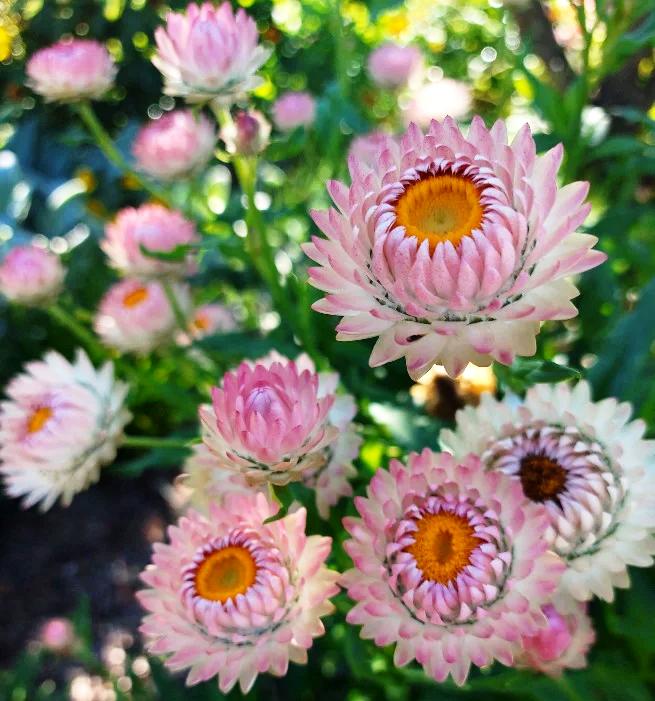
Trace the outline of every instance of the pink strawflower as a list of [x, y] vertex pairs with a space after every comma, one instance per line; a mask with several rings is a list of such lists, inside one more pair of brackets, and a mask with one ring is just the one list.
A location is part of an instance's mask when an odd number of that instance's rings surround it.
[[367, 134], [361, 135], [354, 138], [351, 143], [348, 152], [349, 161], [354, 160], [362, 163], [365, 167], [374, 168], [379, 161], [380, 153], [387, 148], [387, 144], [389, 140], [394, 140], [394, 136], [382, 131], [374, 131]]
[[151, 654], [169, 655], [166, 665], [174, 671], [189, 669], [187, 684], [192, 685], [217, 676], [220, 690], [226, 694], [238, 681], [243, 694], [249, 691], [259, 673], [286, 674], [289, 661], [304, 664], [314, 638], [325, 632], [320, 618], [334, 611], [329, 599], [338, 592], [337, 573], [326, 568], [324, 564], [331, 547], [331, 538], [305, 535], [306, 512], [304, 508], [272, 522], [263, 523], [278, 511], [263, 494], [232, 494], [226, 496], [222, 505], [212, 504], [207, 518], [192, 510], [169, 530], [170, 544], [156, 544], [151, 565], [140, 575], [149, 588], [138, 593], [139, 601], [148, 612], [141, 627]]
[[522, 650], [516, 661], [516, 667], [528, 667], [557, 678], [567, 669], [581, 669], [587, 666], [587, 654], [595, 639], [595, 633], [585, 605], [577, 603], [570, 614], [562, 614], [551, 604], [542, 607], [548, 621], [547, 628], [540, 630], [536, 635], [523, 637], [521, 644]]
[[165, 276], [182, 276], [192, 273], [195, 268], [193, 256], [189, 254], [181, 261], [168, 261], [145, 255], [141, 250], [141, 246], [151, 251], [162, 253], [174, 252], [177, 247], [194, 244], [199, 241], [194, 223], [184, 217], [181, 213], [158, 204], [144, 204], [137, 208], [129, 207], [120, 210], [114, 220], [107, 224], [101, 247], [109, 258], [112, 266], [124, 274], [141, 278], [153, 278]]
[[[177, 328], [174, 312], [161, 284], [155, 281], [142, 281], [134, 279], [126, 279], [113, 285], [102, 299], [95, 320], [94, 327], [104, 344], [123, 352], [147, 353], [154, 349], [171, 341]], [[179, 305], [185, 314], [189, 314], [191, 305], [189, 292], [186, 286], [176, 284], [171, 287]]]
[[457, 458], [472, 452], [480, 456], [486, 469], [506, 473], [522, 488], [527, 499], [545, 506], [549, 522], [542, 535], [545, 540], [567, 563], [555, 602], [561, 612], [568, 612], [572, 600], [585, 601], [597, 596], [607, 601], [614, 600], [614, 587], [629, 587], [628, 565], [646, 567], [652, 565], [655, 552], [655, 442], [644, 440], [645, 425], [641, 420], [630, 422], [631, 407], [612, 398], [593, 403], [588, 383], [580, 382], [573, 389], [567, 384], [537, 385], [529, 389], [523, 403], [496, 400], [490, 395], [483, 395], [479, 406], [464, 408], [458, 412], [456, 430], [443, 430], [439, 439]]
[[323, 465], [325, 458], [324, 449], [336, 438], [338, 430], [330, 424], [328, 415], [335, 402], [334, 386], [319, 386], [320, 378], [313, 368], [298, 366], [295, 362], [280, 356], [274, 360], [266, 359], [252, 363], [245, 361], [235, 370], [224, 374], [221, 387], [214, 387], [212, 391], [213, 405], [202, 405], [199, 410], [203, 431], [203, 440], [223, 468], [242, 472], [251, 484], [267, 481], [281, 485], [300, 479], [303, 471]]
[[78, 350], [73, 364], [55, 352], [49, 351], [41, 361], [27, 363], [23, 372], [11, 381], [5, 391], [7, 399], [0, 403], [0, 472], [4, 477], [7, 493], [13, 497], [22, 497], [24, 506], [29, 507], [39, 502], [42, 510], [48, 510], [58, 498], [65, 507], [70, 503], [74, 495], [98, 480], [101, 466], [113, 460], [125, 425], [132, 418], [124, 406], [128, 385], [114, 380], [112, 363], [107, 363], [99, 370], [94, 369], [84, 351]]
[[442, 120], [449, 116], [458, 121], [469, 115], [473, 101], [470, 87], [464, 82], [447, 78], [443, 78], [437, 81], [426, 82], [409, 94], [402, 109], [402, 116], [406, 126], [414, 122], [423, 128], [427, 128], [433, 119]]
[[27, 62], [26, 73], [29, 87], [48, 101], [72, 101], [88, 98], [100, 98], [112, 87], [117, 70], [113, 60], [104, 45], [94, 40], [82, 39], [60, 40], [52, 46], [37, 50]]
[[350, 159], [351, 187], [333, 180], [327, 187], [337, 207], [312, 215], [327, 239], [315, 238], [304, 246], [306, 254], [321, 266], [309, 270], [311, 283], [328, 294], [312, 306], [319, 312], [343, 316], [337, 327], [339, 340], [356, 340], [379, 336], [369, 362], [374, 367], [404, 356], [410, 376], [416, 380], [435, 364], [444, 365], [451, 376], [459, 374], [469, 362], [483, 367], [495, 360], [508, 365], [516, 355], [533, 356], [541, 322], [550, 319], [569, 319], [578, 313], [571, 300], [579, 290], [566, 278], [600, 264], [607, 256], [591, 249], [597, 238], [576, 232], [590, 210], [584, 201], [589, 185], [580, 181], [558, 189], [556, 177], [563, 153], [560, 145], [539, 157], [527, 124], [508, 147], [504, 122], [500, 121], [489, 131], [480, 118], [475, 118], [465, 138], [453, 120], [432, 123], [426, 136], [413, 124], [398, 143], [389, 139], [372, 166]]
[[374, 474], [365, 498], [355, 498], [355, 504], [362, 518], [344, 518], [344, 526], [353, 538], [343, 545], [356, 567], [343, 575], [342, 583], [357, 603], [348, 614], [347, 622], [363, 625], [361, 635], [381, 646], [396, 643], [394, 662], [400, 667], [415, 659], [434, 680], [443, 681], [450, 675], [459, 686], [466, 680], [471, 663], [482, 668], [497, 660], [511, 666], [518, 639], [535, 634], [547, 623], [540, 606], [547, 604], [557, 586], [563, 567], [541, 536], [548, 523], [542, 506], [525, 502], [520, 486], [503, 474], [486, 472], [477, 457], [471, 456], [458, 463], [451, 455], [424, 450], [421, 454], [411, 453], [407, 465], [392, 460], [389, 471], [381, 469]]
[[206, 304], [196, 309], [193, 313], [189, 327], [191, 336], [196, 339], [203, 338], [214, 334], [218, 332], [225, 333], [237, 330], [238, 325], [233, 313], [230, 309], [221, 304]]
[[65, 271], [58, 256], [45, 249], [30, 245], [20, 245], [11, 249], [0, 264], [0, 292], [11, 301], [30, 306], [37, 306], [46, 304], [54, 299], [61, 291], [65, 275]]
[[229, 2], [225, 2], [217, 7], [207, 1], [203, 5], [192, 3], [188, 5], [185, 12], [178, 13], [170, 12], [166, 18], [166, 26], [158, 28], [155, 32], [157, 51], [152, 61], [162, 74], [165, 82], [164, 92], [169, 95], [185, 97], [189, 102], [200, 102], [213, 99], [229, 104], [238, 97], [256, 88], [263, 80], [254, 74], [268, 58], [270, 51], [257, 44], [259, 37], [255, 21], [240, 8], [235, 14]]
[[269, 143], [271, 128], [270, 124], [260, 111], [252, 109], [236, 112], [233, 118], [221, 128], [220, 136], [224, 142], [229, 153], [247, 156], [257, 155], [265, 150]]
[[301, 126], [310, 126], [314, 122], [316, 114], [316, 101], [308, 92], [287, 92], [277, 99], [273, 105], [272, 109], [273, 115], [273, 120], [277, 128], [282, 131], [290, 131]]
[[39, 640], [43, 646], [52, 652], [57, 653], [64, 653], [71, 649], [75, 641], [75, 634], [73, 626], [69, 620], [62, 618], [51, 618], [45, 622], [40, 631], [39, 636]]
[[176, 110], [163, 114], [159, 119], [153, 120], [140, 129], [131, 148], [138, 168], [152, 176], [164, 180], [173, 180], [187, 177], [202, 169], [212, 158], [216, 142], [216, 132], [211, 122], [202, 114], [195, 115], [191, 110]]
[[391, 42], [378, 47], [370, 53], [368, 60], [368, 71], [372, 79], [378, 86], [388, 88], [395, 88], [404, 86], [421, 71], [422, 63], [422, 54], [416, 46], [402, 46]]

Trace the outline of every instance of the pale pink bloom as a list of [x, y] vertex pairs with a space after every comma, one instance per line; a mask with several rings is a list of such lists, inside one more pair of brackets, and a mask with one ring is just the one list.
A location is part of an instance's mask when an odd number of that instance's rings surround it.
[[[161, 284], [155, 281], [143, 281], [132, 279], [126, 279], [113, 285], [102, 299], [95, 320], [94, 327], [104, 344], [123, 352], [147, 353], [154, 349], [171, 341], [177, 329], [174, 312]], [[189, 291], [186, 286], [176, 284], [171, 287], [179, 305], [185, 314], [189, 314], [191, 306]]]
[[406, 126], [414, 122], [423, 128], [427, 128], [433, 119], [442, 120], [449, 116], [458, 121], [468, 116], [472, 106], [471, 88], [464, 82], [447, 78], [443, 78], [437, 81], [426, 82], [408, 95], [402, 109], [402, 116]]
[[595, 639], [595, 633], [585, 604], [577, 603], [570, 614], [561, 614], [552, 604], [542, 607], [549, 623], [546, 628], [531, 636], [524, 636], [521, 642], [521, 650], [516, 659], [516, 667], [528, 667], [557, 678], [567, 669], [581, 669], [587, 666], [587, 654]]
[[523, 403], [496, 400], [490, 395], [483, 395], [478, 408], [468, 407], [458, 411], [456, 429], [442, 431], [440, 441], [459, 458], [472, 451], [479, 456], [487, 469], [508, 474], [522, 487], [526, 497], [545, 506], [550, 522], [542, 537], [567, 563], [556, 602], [560, 611], [567, 612], [571, 599], [585, 601], [597, 596], [607, 601], [614, 600], [614, 587], [629, 587], [628, 565], [646, 567], [652, 565], [655, 552], [655, 442], [643, 440], [646, 425], [640, 420], [630, 422], [631, 406], [612, 398], [593, 403], [588, 383], [580, 382], [573, 389], [567, 384], [537, 385], [529, 389]]
[[124, 274], [141, 278], [151, 278], [167, 276], [183, 276], [191, 273], [196, 269], [193, 257], [190, 253], [181, 261], [168, 261], [145, 255], [140, 247], [159, 253], [171, 253], [178, 247], [191, 245], [200, 241], [194, 223], [184, 217], [181, 213], [158, 204], [144, 204], [137, 208], [129, 207], [120, 210], [114, 220], [107, 224], [101, 247], [109, 258], [112, 266]]
[[122, 437], [124, 427], [131, 417], [125, 406], [128, 385], [115, 380], [112, 363], [107, 363], [99, 370], [94, 369], [84, 351], [78, 350], [73, 364], [55, 352], [49, 351], [42, 360], [27, 363], [23, 372], [11, 381], [5, 391], [7, 398], [0, 405], [0, 472], [4, 477], [7, 493], [13, 497], [22, 497], [24, 506], [29, 507], [39, 502], [42, 510], [48, 510], [59, 498], [64, 506], [69, 505], [74, 495], [98, 480], [101, 466], [112, 461]]
[[257, 155], [265, 150], [269, 143], [271, 128], [270, 124], [261, 112], [253, 109], [238, 111], [231, 120], [221, 128], [220, 136], [224, 142], [229, 153], [247, 156]]
[[282, 131], [290, 131], [301, 126], [310, 126], [314, 122], [316, 114], [316, 101], [308, 92], [287, 92], [278, 98], [273, 105], [272, 109], [273, 115], [273, 120], [277, 128]]
[[45, 622], [40, 631], [39, 635], [39, 639], [43, 646], [52, 652], [59, 653], [68, 651], [73, 645], [75, 641], [75, 634], [73, 626], [69, 620], [62, 618], [51, 618]]
[[212, 335], [218, 332], [223, 333], [228, 333], [237, 329], [238, 325], [233, 313], [230, 309], [221, 304], [206, 304], [194, 310], [190, 319], [188, 333], [177, 340], [183, 345], [187, 345], [194, 340], [201, 339]]
[[0, 264], [0, 290], [7, 299], [24, 305], [35, 306], [46, 304], [55, 298], [61, 291], [65, 275], [65, 271], [57, 255], [45, 249], [30, 245], [20, 245], [11, 249]]
[[155, 32], [157, 51], [152, 60], [164, 77], [164, 92], [169, 95], [185, 97], [189, 102], [200, 102], [213, 99], [225, 104], [231, 104], [238, 97], [256, 88], [263, 80], [254, 74], [268, 58], [270, 51], [258, 44], [259, 35], [255, 21], [247, 15], [243, 9], [234, 12], [229, 2], [224, 2], [218, 8], [207, 1], [201, 5], [194, 3], [188, 5], [185, 12], [169, 12], [166, 18], [166, 26], [158, 28]]
[[378, 47], [370, 53], [368, 60], [368, 71], [373, 81], [380, 87], [391, 88], [401, 87], [405, 85], [420, 72], [423, 63], [421, 51], [416, 46], [402, 46], [391, 42]]
[[380, 155], [387, 147], [388, 140], [394, 140], [394, 136], [382, 131], [374, 131], [367, 134], [361, 135], [354, 138], [351, 143], [348, 152], [348, 159], [362, 163], [365, 167], [374, 168], [379, 162]]
[[88, 98], [101, 98], [113, 85], [117, 67], [104, 45], [94, 40], [81, 39], [61, 40], [51, 46], [36, 51], [27, 62], [26, 73], [29, 87], [48, 101], [72, 101]]
[[227, 494], [222, 505], [211, 504], [208, 518], [192, 510], [169, 530], [170, 544], [156, 544], [151, 564], [141, 575], [148, 588], [136, 594], [147, 612], [141, 627], [151, 654], [169, 656], [166, 663], [172, 671], [188, 669], [187, 684], [192, 685], [217, 676], [220, 690], [226, 694], [238, 681], [243, 694], [250, 690], [258, 674], [269, 672], [277, 676], [286, 675], [289, 661], [304, 664], [314, 638], [325, 632], [320, 618], [334, 611], [329, 599], [338, 592], [338, 574], [323, 565], [331, 549], [331, 538], [305, 535], [306, 510], [302, 508], [280, 519], [264, 524], [278, 509], [262, 494]]
[[199, 413], [203, 430], [203, 440], [223, 468], [243, 473], [251, 484], [267, 481], [280, 485], [300, 479], [303, 471], [323, 465], [325, 460], [324, 449], [337, 437], [338, 429], [330, 424], [328, 415], [335, 402], [336, 379], [325, 385], [314, 369], [279, 356], [279, 359], [266, 359], [252, 363], [246, 360], [234, 370], [225, 374], [220, 387], [214, 387], [212, 391], [213, 404], [200, 406]]
[[343, 545], [356, 566], [343, 575], [342, 582], [351, 598], [357, 602], [347, 615], [348, 623], [364, 625], [360, 635], [382, 647], [396, 642], [394, 663], [400, 667], [415, 659], [431, 677], [441, 682], [450, 675], [459, 686], [466, 681], [471, 664], [484, 668], [496, 660], [511, 666], [518, 639], [535, 634], [547, 623], [541, 607], [549, 602], [561, 575], [563, 563], [548, 549], [542, 535], [548, 523], [544, 507], [526, 502], [517, 483], [500, 472], [487, 473], [475, 455], [458, 462], [451, 455], [424, 450], [421, 454], [411, 453], [407, 465], [393, 460], [388, 471], [380, 468], [373, 476], [365, 498], [355, 498], [355, 505], [362, 518], [345, 518], [343, 524], [353, 538]]
[[600, 264], [607, 256], [592, 249], [598, 238], [575, 232], [588, 215], [590, 205], [584, 203], [589, 185], [580, 181], [558, 189], [556, 177], [562, 157], [561, 145], [538, 157], [527, 124], [508, 147], [505, 126], [501, 120], [488, 131], [480, 118], [475, 118], [465, 138], [454, 121], [432, 122], [426, 136], [413, 124], [398, 142], [388, 140], [375, 165], [369, 166], [357, 159], [350, 159], [351, 187], [333, 180], [327, 186], [337, 208], [313, 213], [314, 220], [328, 239], [314, 238], [303, 250], [321, 266], [309, 270], [311, 283], [328, 294], [312, 306], [315, 310], [343, 317], [337, 327], [339, 341], [379, 337], [369, 361], [375, 367], [404, 356], [410, 376], [416, 380], [435, 364], [441, 364], [454, 377], [470, 362], [483, 367], [495, 360], [509, 365], [516, 355], [533, 356], [541, 322], [550, 319], [569, 319], [578, 313], [571, 300], [579, 293], [568, 277]]
[[191, 110], [176, 110], [163, 114], [159, 119], [153, 120], [140, 129], [131, 148], [138, 168], [152, 176], [164, 180], [173, 180], [187, 177], [202, 169], [212, 157], [216, 142], [216, 132], [211, 122], [202, 114], [195, 115]]

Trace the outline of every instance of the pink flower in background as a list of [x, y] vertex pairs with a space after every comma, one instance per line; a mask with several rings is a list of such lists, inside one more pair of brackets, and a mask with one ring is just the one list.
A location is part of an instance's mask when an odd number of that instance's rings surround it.
[[216, 132], [211, 122], [202, 114], [195, 115], [191, 110], [178, 110], [163, 114], [159, 119], [153, 120], [141, 128], [136, 137], [132, 147], [132, 151], [138, 168], [152, 176], [164, 180], [173, 180], [186, 177], [203, 168], [212, 157], [216, 142]]
[[426, 82], [411, 92], [403, 102], [402, 107], [402, 117], [406, 125], [413, 122], [426, 129], [433, 119], [442, 120], [448, 116], [456, 120], [460, 120], [468, 116], [473, 104], [471, 89], [466, 83], [448, 78], [443, 78], [436, 81]]
[[11, 249], [0, 264], [0, 292], [11, 301], [30, 306], [36, 306], [45, 304], [54, 299], [61, 291], [65, 275], [65, 271], [57, 255], [45, 249], [30, 245], [20, 245]]
[[206, 304], [196, 309], [193, 314], [191, 321], [191, 334], [196, 338], [200, 338], [211, 335], [217, 332], [227, 333], [236, 330], [238, 327], [235, 317], [231, 310], [225, 306], [220, 304]]
[[81, 39], [61, 40], [54, 45], [36, 51], [28, 61], [26, 66], [27, 84], [37, 93], [49, 101], [70, 101], [87, 98], [100, 98], [112, 87], [117, 70], [113, 60], [104, 45], [94, 40]]
[[272, 109], [273, 115], [273, 120], [277, 128], [282, 131], [290, 131], [301, 126], [310, 126], [314, 122], [316, 114], [316, 101], [308, 92], [287, 92], [277, 99], [273, 105]]
[[212, 391], [213, 404], [200, 406], [199, 413], [203, 429], [203, 440], [223, 468], [241, 472], [253, 484], [269, 481], [281, 485], [300, 479], [303, 471], [325, 464], [324, 448], [336, 438], [337, 429], [329, 423], [328, 415], [335, 402], [334, 387], [319, 387], [320, 377], [312, 368], [303, 368], [292, 361], [280, 356], [274, 360], [266, 359], [253, 363], [245, 361], [234, 370], [225, 374], [220, 387], [214, 387]]
[[595, 633], [585, 605], [577, 603], [572, 613], [563, 615], [552, 605], [543, 606], [543, 610], [548, 620], [548, 626], [534, 635], [522, 637], [521, 650], [516, 659], [516, 667], [528, 667], [551, 676], [559, 676], [567, 669], [581, 669], [587, 666], [587, 654], [595, 639]]
[[115, 381], [112, 363], [107, 363], [99, 370], [95, 369], [84, 352], [78, 349], [74, 363], [70, 363], [56, 352], [48, 352], [41, 361], [27, 363], [23, 372], [11, 381], [5, 391], [7, 399], [0, 404], [0, 472], [4, 477], [7, 493], [13, 497], [22, 497], [24, 506], [28, 507], [40, 502], [41, 510], [48, 510], [59, 498], [64, 506], [69, 505], [74, 495], [98, 480], [101, 466], [113, 460], [125, 426], [131, 417], [124, 405], [128, 387], [125, 383]]
[[174, 251], [178, 246], [190, 245], [199, 241], [194, 223], [186, 218], [179, 212], [157, 204], [146, 204], [136, 208], [130, 207], [120, 210], [114, 220], [107, 224], [105, 238], [100, 245], [109, 258], [112, 265], [124, 274], [138, 277], [149, 278], [164, 276], [183, 276], [192, 272], [195, 268], [192, 255], [181, 261], [167, 261], [145, 255], [141, 250], [141, 246], [152, 251], [165, 253]]
[[314, 638], [325, 633], [321, 618], [334, 610], [329, 598], [338, 592], [338, 574], [323, 565], [331, 548], [331, 538], [305, 535], [306, 510], [302, 508], [268, 524], [263, 523], [278, 511], [263, 494], [227, 494], [222, 505], [211, 504], [208, 518], [192, 511], [169, 530], [170, 544], [157, 544], [151, 564], [141, 575], [148, 588], [136, 594], [147, 612], [141, 627], [151, 654], [169, 656], [166, 665], [173, 671], [188, 669], [187, 684], [192, 685], [217, 676], [220, 690], [225, 694], [238, 682], [243, 693], [249, 692], [259, 672], [286, 675], [289, 661], [304, 664]]
[[75, 634], [73, 626], [69, 620], [62, 618], [51, 618], [45, 622], [40, 631], [39, 635], [39, 639], [43, 646], [52, 652], [57, 653], [64, 653], [71, 649], [75, 641]]
[[312, 214], [327, 239], [315, 237], [303, 249], [320, 267], [309, 269], [311, 283], [328, 294], [312, 306], [315, 310], [343, 317], [337, 327], [339, 341], [379, 337], [369, 361], [375, 367], [404, 356], [411, 378], [419, 378], [434, 364], [442, 364], [452, 377], [460, 373], [469, 362], [486, 367], [493, 360], [509, 365], [516, 355], [531, 356], [536, 351], [536, 337], [542, 321], [568, 319], [578, 314], [571, 300], [579, 293], [568, 277], [599, 265], [607, 256], [592, 249], [598, 238], [576, 232], [591, 208], [584, 202], [589, 184], [580, 181], [558, 189], [557, 173], [562, 157], [561, 145], [537, 157], [533, 138], [526, 124], [509, 146], [504, 124], [498, 121], [490, 131], [475, 117], [466, 138], [452, 119], [432, 123], [426, 136], [413, 124], [398, 142], [389, 139], [381, 149], [376, 164], [370, 166], [355, 159], [350, 159], [351, 187], [333, 180], [327, 187], [337, 207]]
[[270, 51], [258, 44], [259, 35], [255, 21], [247, 15], [243, 9], [234, 12], [228, 1], [217, 7], [206, 1], [203, 5], [192, 3], [188, 5], [185, 12], [169, 12], [166, 18], [166, 26], [158, 28], [155, 32], [157, 51], [152, 60], [164, 77], [164, 92], [169, 95], [185, 97], [188, 101], [197, 102], [213, 99], [229, 104], [239, 96], [257, 87], [262, 81], [255, 73], [268, 58]]
[[391, 43], [387, 43], [378, 47], [370, 53], [368, 60], [368, 71], [373, 81], [381, 87], [390, 88], [403, 87], [415, 76], [419, 73], [422, 66], [422, 53], [416, 46], [403, 46]]
[[580, 382], [573, 389], [567, 384], [537, 385], [529, 389], [523, 403], [500, 401], [483, 394], [478, 408], [468, 407], [457, 412], [455, 430], [441, 431], [440, 442], [458, 458], [472, 452], [480, 456], [486, 469], [508, 474], [521, 486], [526, 498], [545, 507], [549, 522], [542, 538], [568, 563], [555, 602], [562, 613], [575, 608], [575, 600], [586, 601], [595, 595], [607, 601], [614, 600], [614, 587], [629, 587], [628, 565], [646, 567], [652, 565], [655, 552], [655, 442], [642, 439], [646, 427], [641, 420], [629, 422], [631, 407], [612, 398], [593, 403], [588, 383]]
[[344, 518], [344, 526], [353, 538], [343, 545], [356, 566], [344, 574], [341, 581], [356, 604], [347, 615], [348, 623], [363, 625], [361, 635], [382, 647], [395, 642], [394, 663], [400, 667], [415, 659], [431, 677], [441, 682], [450, 675], [459, 686], [466, 681], [471, 664], [484, 668], [496, 660], [511, 666], [519, 637], [536, 635], [547, 623], [541, 607], [549, 602], [565, 565], [549, 550], [541, 535], [548, 524], [544, 508], [525, 501], [520, 486], [503, 474], [486, 472], [476, 456], [457, 463], [449, 454], [438, 454], [426, 449], [421, 454], [411, 453], [407, 465], [393, 460], [388, 471], [380, 468], [373, 476], [366, 497], [354, 500], [361, 518]]
[[385, 132], [379, 131], [375, 131], [354, 138], [351, 143], [348, 152], [348, 156], [349, 160], [353, 159], [370, 168], [374, 168], [379, 161], [380, 153], [386, 149], [389, 141], [394, 140], [394, 136]]
[[232, 154], [237, 154], [247, 156], [257, 155], [265, 150], [269, 143], [271, 128], [270, 124], [259, 110], [250, 109], [246, 111], [238, 111], [230, 121], [221, 128], [220, 135], [226, 146], [227, 151]]
[[[176, 328], [176, 319], [168, 299], [160, 283], [153, 281], [148, 282], [131, 279], [126, 279], [113, 285], [102, 299], [94, 324], [95, 329], [104, 344], [123, 352], [147, 353], [162, 345], [172, 341]], [[191, 302], [187, 286], [176, 284], [171, 287], [180, 307], [186, 314], [190, 314]]]

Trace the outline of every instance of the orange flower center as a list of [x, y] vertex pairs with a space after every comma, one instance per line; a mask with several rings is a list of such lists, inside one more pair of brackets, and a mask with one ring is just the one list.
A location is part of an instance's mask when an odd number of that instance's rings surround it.
[[249, 550], [239, 545], [235, 546], [227, 546], [208, 555], [198, 568], [195, 578], [195, 587], [198, 595], [205, 599], [222, 603], [247, 591], [255, 581], [257, 567]]
[[27, 430], [29, 434], [35, 433], [41, 430], [52, 416], [53, 412], [51, 408], [47, 407], [39, 407], [30, 416], [27, 423]]
[[130, 308], [137, 306], [146, 300], [148, 296], [148, 291], [146, 287], [138, 287], [124, 296], [123, 301], [123, 306]]
[[414, 534], [415, 542], [405, 550], [415, 557], [418, 568], [422, 571], [425, 578], [445, 585], [457, 576], [469, 563], [470, 555], [479, 544], [479, 540], [474, 534], [474, 530], [465, 518], [448, 512], [441, 512], [437, 514], [425, 514], [418, 523], [418, 529]]
[[545, 455], [526, 455], [521, 461], [519, 475], [525, 495], [533, 501], [540, 502], [555, 499], [565, 487], [567, 472], [560, 464]]
[[209, 321], [206, 316], [198, 315], [191, 321], [192, 330], [201, 332], [207, 330], [209, 327]]
[[464, 237], [468, 236], [482, 224], [484, 212], [480, 199], [480, 192], [472, 181], [463, 176], [439, 174], [426, 177], [410, 185], [396, 203], [396, 223], [405, 227], [406, 236], [415, 236], [420, 243], [426, 239], [429, 243], [432, 252], [437, 244], [449, 241], [456, 247]]

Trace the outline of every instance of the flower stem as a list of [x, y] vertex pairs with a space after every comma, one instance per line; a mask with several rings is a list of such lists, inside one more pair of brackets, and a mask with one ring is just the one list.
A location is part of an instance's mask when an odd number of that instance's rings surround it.
[[61, 325], [69, 330], [84, 346], [94, 360], [101, 360], [106, 354], [106, 352], [90, 331], [85, 327], [70, 313], [62, 307], [55, 303], [47, 307], [47, 311], [51, 318]]
[[130, 167], [128, 163], [98, 119], [90, 102], [86, 101], [81, 101], [73, 105], [82, 120], [99, 147], [108, 159], [112, 163], [125, 175], [134, 179], [142, 189], [158, 200], [164, 203], [168, 206], [172, 206], [167, 192], [150, 182]]
[[162, 280], [162, 287], [175, 317], [177, 324], [181, 331], [188, 332], [188, 320], [177, 299], [173, 288], [171, 284], [168, 280]]
[[186, 439], [170, 437], [140, 436], [124, 435], [122, 442], [123, 447], [156, 448], [167, 448], [185, 450], [189, 449], [193, 439]]

